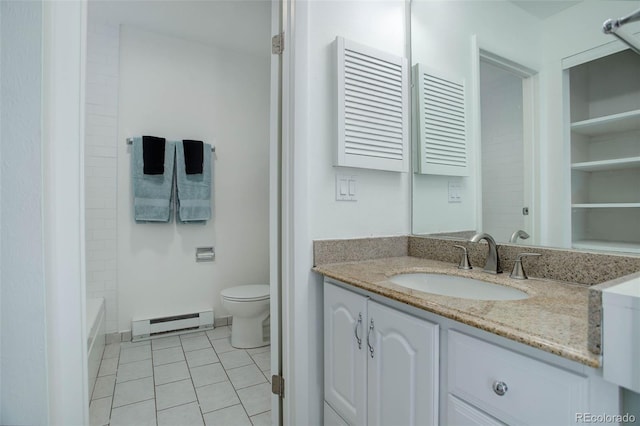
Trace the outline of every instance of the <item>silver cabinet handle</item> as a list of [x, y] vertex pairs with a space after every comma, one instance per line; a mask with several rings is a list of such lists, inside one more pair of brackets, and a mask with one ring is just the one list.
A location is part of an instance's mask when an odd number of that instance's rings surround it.
[[362, 347], [362, 339], [359, 337], [358, 332], [358, 327], [361, 327], [362, 325], [362, 315], [363, 314], [359, 313], [358, 318], [354, 331], [355, 337], [358, 344], [358, 349], [361, 349]]
[[373, 330], [373, 319], [371, 319], [371, 320], [369, 323], [369, 331], [367, 331], [367, 345], [369, 348], [369, 353], [371, 356], [372, 359], [373, 357], [373, 347], [371, 344], [371, 333]]
[[495, 381], [493, 384], [493, 389], [496, 394], [500, 396], [501, 396], [505, 395], [508, 389], [508, 388], [507, 384], [501, 381]]
[[371, 344], [371, 340], [370, 335], [374, 328], [374, 322], [372, 318], [370, 321], [370, 324], [367, 335], [367, 343], [369, 350], [371, 358], [375, 357], [374, 356], [374, 348]]

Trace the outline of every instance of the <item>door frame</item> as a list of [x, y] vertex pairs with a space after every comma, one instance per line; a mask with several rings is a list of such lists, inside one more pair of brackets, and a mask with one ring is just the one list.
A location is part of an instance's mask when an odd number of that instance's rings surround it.
[[308, 154], [307, 137], [307, 116], [301, 112], [308, 101], [307, 78], [308, 74], [309, 2], [290, 0], [282, 0], [282, 27], [285, 37], [282, 59], [282, 134], [280, 163], [281, 177], [280, 195], [281, 217], [279, 234], [281, 238], [281, 290], [280, 307], [282, 328], [281, 341], [282, 372], [285, 382], [285, 394], [282, 407], [282, 424], [311, 424], [321, 421], [313, 410], [318, 404], [309, 397], [309, 388], [312, 377], [310, 362], [310, 346], [309, 331], [311, 327], [309, 316], [309, 283], [313, 256], [309, 231], [309, 214], [308, 197], [309, 185], [306, 166]]
[[[283, 133], [283, 74], [284, 52], [281, 54], [272, 54], [270, 62], [270, 146], [269, 220], [270, 285], [271, 363], [271, 374], [283, 377], [283, 344], [287, 337], [283, 333], [283, 306], [286, 306], [282, 284], [282, 271], [284, 266], [282, 232], [282, 213], [283, 169], [282, 165]], [[285, 8], [283, 0], [271, 0], [271, 37], [275, 36], [284, 32]], [[284, 399], [273, 393], [271, 393], [271, 416], [273, 425], [284, 425], [283, 407]]]
[[[73, 2], [44, 2], [44, 80], [42, 105], [44, 118], [43, 147], [43, 161], [46, 194], [56, 194], [55, 198], [45, 196], [45, 211], [43, 217], [46, 235], [45, 257], [47, 276], [48, 361], [49, 367], [49, 421], [53, 424], [89, 424], [88, 386], [85, 307], [84, 200], [84, 92], [87, 32], [87, 0]], [[272, 333], [272, 369], [281, 373], [291, 371], [291, 361], [281, 347], [286, 348], [290, 338], [286, 328], [282, 334], [277, 328], [287, 323], [287, 312], [289, 308], [287, 288], [281, 285], [280, 271], [291, 264], [282, 255], [284, 249], [282, 210], [292, 206], [291, 200], [283, 196], [284, 189], [292, 182], [283, 178], [283, 172], [288, 168], [282, 164], [282, 142], [288, 134], [284, 123], [290, 123], [280, 111], [280, 97], [285, 100], [290, 79], [286, 71], [291, 55], [285, 48], [286, 53], [271, 60], [270, 193], [270, 272], [272, 328], [275, 322], [276, 333]], [[292, 0], [272, 0], [271, 30], [280, 29], [291, 35], [293, 8]], [[275, 424], [288, 423], [294, 402], [293, 396], [282, 401], [274, 394], [272, 400], [272, 419]], [[69, 158], [76, 158], [77, 162], [70, 162]]]
[[[529, 208], [529, 213], [524, 219], [525, 227], [531, 236], [529, 245], [538, 245], [540, 241], [540, 193], [539, 184], [540, 180], [539, 139], [539, 84], [537, 71], [493, 53], [482, 46], [477, 37], [472, 36], [472, 89], [474, 100], [473, 126], [475, 137], [474, 160], [475, 164], [481, 165], [480, 73], [480, 62], [484, 61], [508, 71], [522, 78], [523, 94], [523, 158], [525, 182], [523, 190], [523, 204]], [[476, 229], [480, 229], [482, 225], [482, 173], [481, 166], [477, 166], [473, 172], [475, 176], [476, 208]]]
[[84, 167], [84, 120], [87, 0], [79, 0], [74, 2], [43, 1], [43, 79], [42, 102], [43, 127], [42, 140], [43, 193], [44, 209], [43, 213], [46, 302], [48, 385], [49, 424], [89, 424], [88, 375], [85, 308], [86, 304], [85, 274]]

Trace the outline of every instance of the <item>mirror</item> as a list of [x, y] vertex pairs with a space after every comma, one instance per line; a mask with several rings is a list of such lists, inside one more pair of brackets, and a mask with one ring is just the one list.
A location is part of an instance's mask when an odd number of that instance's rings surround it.
[[[411, 0], [411, 62], [415, 88], [416, 69], [431, 69], [440, 75], [465, 84], [467, 174], [422, 174], [419, 165], [414, 164], [413, 187], [412, 230], [414, 234], [466, 239], [476, 232], [489, 232], [499, 242], [508, 242], [515, 236], [518, 244], [582, 248], [640, 253], [640, 236], [603, 249], [603, 244], [581, 245], [578, 240], [585, 240], [597, 226], [589, 213], [598, 201], [594, 199], [589, 205], [577, 200], [577, 187], [594, 178], [577, 176], [576, 148], [584, 139], [571, 124], [575, 110], [584, 109], [578, 98], [592, 97], [596, 90], [580, 92], [575, 87], [582, 68], [597, 68], [598, 58], [629, 53], [629, 58], [622, 61], [629, 70], [639, 69], [640, 57], [630, 52], [624, 44], [601, 31], [605, 19], [626, 16], [638, 8], [638, 2], [618, 1], [541, 1], [489, 0], [485, 1]], [[617, 209], [614, 218], [622, 215], [627, 226], [640, 228], [640, 195], [635, 193], [625, 209]], [[419, 94], [414, 91], [413, 132], [414, 156], [422, 156], [417, 113]], [[640, 118], [628, 127], [635, 141], [628, 144], [633, 156], [640, 156]], [[599, 98], [587, 101], [587, 110], [603, 102], [625, 102], [614, 97], [606, 100]], [[626, 32], [632, 34], [640, 31], [640, 22], [627, 24]], [[640, 177], [640, 162], [628, 165], [635, 175]], [[640, 117], [640, 106], [629, 105], [625, 108]], [[599, 214], [619, 206], [611, 203], [598, 210]], [[589, 135], [587, 143], [601, 142], [597, 136]], [[514, 236], [519, 229], [525, 232]]]

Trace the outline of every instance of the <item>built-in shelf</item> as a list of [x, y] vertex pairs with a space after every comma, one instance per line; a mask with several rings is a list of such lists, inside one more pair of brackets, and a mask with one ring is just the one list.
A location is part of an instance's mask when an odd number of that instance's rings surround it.
[[573, 117], [573, 122], [567, 123], [571, 155], [571, 201], [571, 238], [573, 247], [593, 250], [640, 253], [640, 114], [640, 80], [628, 77], [640, 75], [640, 57], [631, 51], [623, 51], [577, 65], [569, 69], [569, 90], [565, 93], [570, 105], [569, 117]]
[[625, 112], [576, 122], [571, 124], [571, 130], [576, 133], [589, 136], [603, 135], [610, 133], [618, 133], [636, 130], [640, 130], [640, 110], [634, 110]]
[[588, 172], [599, 171], [615, 170], [633, 168], [640, 168], [640, 157], [629, 157], [625, 158], [594, 161], [574, 163], [572, 165], [572, 169], [575, 170]]
[[610, 251], [619, 252], [636, 253], [640, 253], [640, 243], [631, 243], [594, 240], [580, 240], [572, 242], [573, 248], [579, 249], [596, 250]]
[[572, 208], [640, 208], [640, 203], [578, 203], [576, 204], [572, 204]]

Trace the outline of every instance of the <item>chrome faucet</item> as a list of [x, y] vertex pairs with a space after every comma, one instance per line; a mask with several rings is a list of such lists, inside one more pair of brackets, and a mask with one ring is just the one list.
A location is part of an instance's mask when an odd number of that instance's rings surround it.
[[487, 241], [489, 248], [484, 269], [485, 272], [493, 274], [497, 274], [502, 272], [500, 265], [496, 242], [493, 237], [486, 233], [478, 233], [471, 238], [470, 241], [476, 243], [483, 239]]
[[523, 230], [517, 230], [512, 234], [510, 239], [510, 243], [517, 243], [518, 238], [525, 239], [527, 239], [531, 236]]

